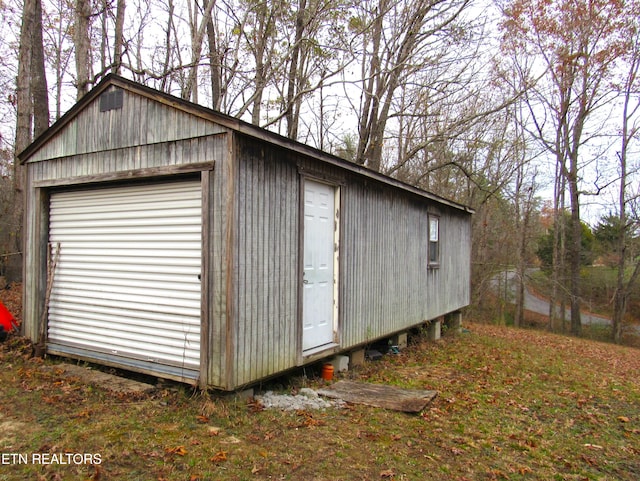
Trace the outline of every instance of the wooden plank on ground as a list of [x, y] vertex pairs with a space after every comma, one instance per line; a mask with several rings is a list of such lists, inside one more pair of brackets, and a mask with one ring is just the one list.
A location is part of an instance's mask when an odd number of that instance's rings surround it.
[[412, 413], [416, 413], [422, 411], [437, 395], [437, 391], [409, 389], [404, 389], [393, 386], [375, 384], [343, 380], [325, 388], [317, 391], [320, 395], [331, 398], [340, 399], [347, 402], [361, 404], [388, 409]]

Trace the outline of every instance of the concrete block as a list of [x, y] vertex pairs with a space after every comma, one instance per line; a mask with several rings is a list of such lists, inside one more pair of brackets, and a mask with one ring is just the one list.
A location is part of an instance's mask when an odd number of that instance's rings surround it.
[[431, 320], [428, 326], [428, 336], [429, 340], [434, 341], [441, 339], [441, 318]]
[[401, 350], [407, 348], [408, 344], [408, 334], [405, 332], [396, 335], [391, 338], [391, 344], [392, 346], [396, 346]]
[[248, 388], [246, 389], [240, 390], [228, 393], [224, 397], [231, 400], [236, 401], [241, 401], [243, 402], [249, 400], [254, 397], [254, 388]]
[[333, 358], [330, 361], [334, 368], [334, 372], [343, 372], [348, 371], [349, 367], [349, 356], [342, 355], [338, 355]]
[[365, 361], [365, 350], [363, 349], [358, 349], [360, 350], [352, 351], [349, 356], [350, 360], [349, 359], [349, 364], [352, 368], [355, 367], [364, 365]]

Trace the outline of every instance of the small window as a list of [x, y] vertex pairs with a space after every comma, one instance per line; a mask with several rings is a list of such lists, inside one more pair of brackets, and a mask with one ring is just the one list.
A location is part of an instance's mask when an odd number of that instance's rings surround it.
[[435, 216], [430, 215], [429, 218], [428, 231], [429, 229], [428, 236], [429, 241], [428, 246], [428, 262], [429, 266], [435, 266], [439, 265], [440, 256], [439, 241], [439, 218]]

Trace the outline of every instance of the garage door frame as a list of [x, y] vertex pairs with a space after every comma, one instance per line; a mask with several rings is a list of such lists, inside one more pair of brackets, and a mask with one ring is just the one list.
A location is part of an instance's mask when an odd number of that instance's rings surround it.
[[[96, 362], [101, 364], [192, 383], [197, 381], [201, 386], [207, 386], [209, 332], [208, 305], [208, 257], [206, 253], [210, 251], [208, 229], [209, 189], [213, 164], [208, 164], [209, 170], [198, 170], [197, 175], [174, 175], [169, 178], [164, 176], [143, 177], [129, 182], [102, 182], [96, 183], [66, 184], [62, 187], [41, 185], [37, 189], [37, 203], [40, 207], [42, 221], [37, 227], [39, 239], [48, 240], [50, 224], [49, 213], [51, 196], [59, 192], [80, 191], [89, 189], [118, 188], [132, 186], [164, 184], [178, 182], [199, 181], [200, 189], [200, 215], [201, 219], [200, 262], [200, 361], [199, 368], [190, 369], [140, 360], [124, 361], [121, 357], [102, 352], [85, 349], [81, 346], [63, 346], [47, 341], [47, 353]], [[46, 284], [46, 241], [40, 252], [42, 278]], [[42, 317], [47, 320], [45, 335], [48, 330], [48, 313]], [[42, 305], [42, 309], [46, 310], [47, 306]]]

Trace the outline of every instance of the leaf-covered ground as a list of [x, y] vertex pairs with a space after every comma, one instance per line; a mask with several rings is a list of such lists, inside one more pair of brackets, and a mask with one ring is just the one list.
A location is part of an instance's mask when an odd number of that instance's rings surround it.
[[[414, 337], [408, 349], [349, 373], [349, 377], [365, 381], [439, 391], [437, 399], [418, 416], [357, 405], [323, 411], [285, 412], [262, 409], [259, 404], [195, 392], [184, 386], [165, 384], [154, 394], [134, 397], [114, 394], [107, 390], [62, 377], [55, 369], [42, 370], [56, 361], [31, 359], [29, 346], [17, 338], [0, 347], [0, 480], [269, 480], [634, 480], [640, 479], [640, 350], [534, 331], [465, 323], [466, 332], [433, 343], [420, 336]], [[285, 393], [302, 386], [319, 387], [323, 380], [297, 378], [279, 381]], [[78, 463], [78, 454], [98, 456], [100, 464]], [[20, 463], [16, 453], [30, 456], [27, 463]]]

